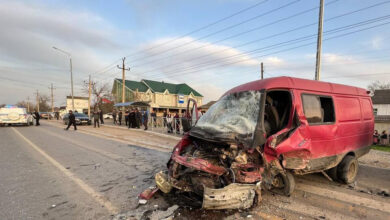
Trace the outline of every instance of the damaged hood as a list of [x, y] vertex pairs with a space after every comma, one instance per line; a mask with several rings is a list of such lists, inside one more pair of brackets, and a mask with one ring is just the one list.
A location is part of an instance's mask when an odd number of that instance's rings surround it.
[[199, 120], [191, 130], [190, 135], [200, 138], [218, 142], [235, 143], [240, 143], [247, 147], [251, 146], [253, 142], [255, 131], [259, 121], [261, 101], [263, 93], [259, 91], [246, 91], [242, 92], [233, 93], [226, 95], [213, 105], [211, 107]]

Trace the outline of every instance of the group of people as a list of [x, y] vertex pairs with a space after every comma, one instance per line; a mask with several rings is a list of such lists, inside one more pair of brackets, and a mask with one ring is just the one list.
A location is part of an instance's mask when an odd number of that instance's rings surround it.
[[[112, 115], [113, 119], [113, 123], [118, 125], [122, 125], [122, 121], [123, 115], [125, 120], [125, 125], [129, 128], [141, 128], [141, 124], [142, 125], [144, 126], [144, 130], [148, 130], [148, 122], [149, 116], [148, 111], [140, 111], [139, 108], [129, 108], [131, 109], [126, 109], [124, 113], [121, 111], [113, 110]], [[153, 114], [154, 113], [150, 114], [153, 115]]]
[[389, 145], [389, 137], [386, 131], [387, 130], [383, 130], [381, 134], [380, 135], [376, 129], [374, 132], [373, 141], [375, 145]]

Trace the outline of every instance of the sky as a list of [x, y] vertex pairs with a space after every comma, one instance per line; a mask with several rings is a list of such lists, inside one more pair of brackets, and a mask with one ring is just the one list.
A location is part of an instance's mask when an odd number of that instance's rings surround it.
[[[264, 63], [264, 77], [289, 76], [314, 79], [318, 28], [319, 0], [168, 0], [162, 1], [142, 0], [120, 0], [116, 1], [90, 0], [81, 1], [75, 0], [60, 1], [26, 0], [0, 1], [0, 104], [12, 104], [29, 99], [33, 100], [36, 91], [44, 95], [50, 95], [49, 87], [52, 83], [54, 87], [55, 106], [65, 105], [65, 97], [70, 94], [70, 78], [69, 57], [57, 50], [53, 50], [54, 46], [70, 53], [73, 60], [74, 96], [85, 96], [82, 86], [90, 75], [95, 82], [112, 86], [114, 78], [121, 78], [122, 72], [115, 66], [121, 64], [121, 58], [126, 57], [126, 67], [131, 68], [126, 74], [126, 79], [137, 80], [145, 79], [176, 83], [186, 83], [204, 95], [204, 102], [218, 99], [223, 93], [231, 88], [260, 78], [260, 62]], [[390, 82], [390, 47], [387, 43], [390, 37], [390, 1], [380, 0], [325, 0], [321, 74], [321, 80], [366, 88], [372, 82], [378, 80], [385, 82]]]

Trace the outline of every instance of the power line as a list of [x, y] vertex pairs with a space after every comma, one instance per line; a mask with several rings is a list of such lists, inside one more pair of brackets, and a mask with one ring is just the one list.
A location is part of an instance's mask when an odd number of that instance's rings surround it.
[[[157, 59], [150, 61], [141, 65], [135, 65], [134, 68], [137, 67], [142, 66], [160, 61], [166, 59], [167, 59], [183, 54], [204, 48], [230, 39], [235, 38], [242, 35], [268, 27], [276, 24], [299, 16], [315, 10], [319, 8], [318, 7], [314, 7], [297, 13], [269, 23], [260, 26], [232, 35], [231, 35], [220, 40], [215, 41], [208, 44], [202, 45], [202, 46], [190, 49], [177, 53], [173, 55]], [[339, 0], [335, 0], [325, 4], [328, 5], [335, 3]], [[308, 27], [312, 25], [311, 23], [310, 25], [304, 27]], [[316, 24], [318, 23], [313, 23]]]
[[[218, 54], [231, 49], [235, 49], [255, 43], [265, 40], [269, 39], [289, 33], [315, 25], [318, 23], [314, 22], [309, 24], [304, 25], [285, 31], [274, 34], [254, 40], [232, 47], [230, 47], [211, 53], [204, 55], [199, 56], [184, 60], [185, 61], [192, 61], [196, 60], [216, 54]], [[390, 3], [390, 1], [383, 2], [372, 5], [335, 16], [324, 20], [327, 22], [349, 15], [362, 11], [385, 4]], [[158, 60], [168, 59], [188, 52], [192, 52], [199, 49], [207, 47], [216, 43], [218, 43], [230, 38], [241, 35], [242, 33], [246, 33], [248, 31], [245, 31], [232, 36], [230, 36], [221, 40], [215, 41], [193, 49], [184, 51], [168, 57], [163, 58]], [[271, 25], [275, 24], [286, 19], [289, 19], [293, 17], [298, 16], [307, 12], [319, 8], [315, 7], [298, 13], [276, 21], [251, 29], [252, 30]], [[147, 73], [156, 71], [162, 68], [168, 67], [173, 65], [171, 63], [170, 65], [166, 65], [155, 68], [142, 73]], [[152, 61], [142, 65], [149, 64], [154, 62]], [[330, 4], [335, 2], [335, 1], [327, 3]], [[134, 68], [136, 67], [138, 66], [134, 66]]]
[[[297, 3], [302, 0], [295, 0], [295, 1], [288, 3], [266, 12], [250, 18], [235, 24], [229, 26], [198, 38], [185, 43], [168, 49], [156, 54], [149, 55], [148, 58], [163, 54], [167, 52], [172, 51], [179, 48], [189, 45], [195, 42], [197, 42], [203, 39], [207, 38], [216, 34], [221, 33], [225, 31], [249, 22], [267, 15], [287, 7]], [[146, 59], [143, 57], [130, 61], [133, 62], [144, 59]], [[334, 0], [337, 1], [339, 0]]]
[[[182, 72], [180, 75], [184, 75], [192, 73], [195, 73], [199, 71], [203, 71], [205, 70], [212, 69], [225, 65], [238, 63], [251, 60], [252, 59], [260, 58], [289, 51], [300, 48], [312, 45], [316, 43], [317, 42], [312, 42], [308, 43], [293, 47], [266, 54], [259, 56], [253, 58], [236, 61], [228, 63], [224, 63], [224, 64], [199, 70], [188, 72], [183, 74]], [[325, 41], [330, 40], [346, 36], [360, 32], [371, 29], [390, 24], [390, 22], [386, 22], [381, 24], [357, 30], [327, 38], [322, 41]], [[176, 74], [172, 74], [174, 75], [170, 75], [170, 77], [178, 75]]]
[[[168, 76], [170, 72], [183, 72], [194, 69], [199, 68], [200, 65], [212, 65], [228, 59], [240, 57], [258, 53], [284, 46], [297, 43], [315, 38], [318, 35], [314, 34], [311, 34], [313, 35], [306, 35], [306, 36], [290, 40], [259, 48], [254, 49], [241, 54], [236, 55], [232, 55], [222, 58], [210, 61], [208, 61], [182, 69], [175, 69], [168, 71]], [[361, 26], [369, 24], [388, 19], [390, 18], [390, 15], [386, 15], [388, 16], [384, 16], [377, 18], [372, 19], [341, 27], [332, 29], [324, 32], [327, 35], [332, 34]], [[156, 75], [151, 75], [154, 76]]]
[[[267, 2], [269, 0], [264, 0], [259, 2], [258, 2], [246, 8], [240, 10], [234, 13], [208, 24], [196, 29], [191, 31], [176, 38], [165, 42], [155, 46], [142, 50], [140, 50], [144, 52], [152, 50], [171, 43], [177, 40], [190, 35], [198, 32], [208, 28], [222, 22], [252, 9], [261, 5], [262, 4]], [[116, 60], [111, 64], [103, 68], [102, 70], [96, 71], [96, 74], [99, 73], [105, 72], [116, 67], [115, 66], [115, 64], [121, 60], [121, 58]], [[141, 51], [138, 51], [134, 53], [126, 56], [124, 57], [131, 57], [138, 54]], [[105, 70], [109, 67], [113, 66], [114, 64], [114, 67], [110, 68], [111, 69]]]

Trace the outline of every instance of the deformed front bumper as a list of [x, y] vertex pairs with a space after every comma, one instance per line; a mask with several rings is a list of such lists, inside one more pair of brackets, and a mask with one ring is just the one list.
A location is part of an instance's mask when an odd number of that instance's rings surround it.
[[[207, 209], [249, 209], [253, 204], [257, 193], [259, 202], [261, 199], [261, 182], [254, 184], [244, 184], [234, 183], [230, 184], [225, 187], [219, 189], [215, 189], [204, 187], [204, 191], [203, 198], [202, 208]], [[177, 188], [177, 184], [173, 179], [168, 177], [168, 175], [161, 171], [162, 172], [157, 173], [155, 177], [157, 187], [164, 193], [169, 193], [173, 187]], [[181, 188], [183, 191], [187, 191], [185, 189]]]

